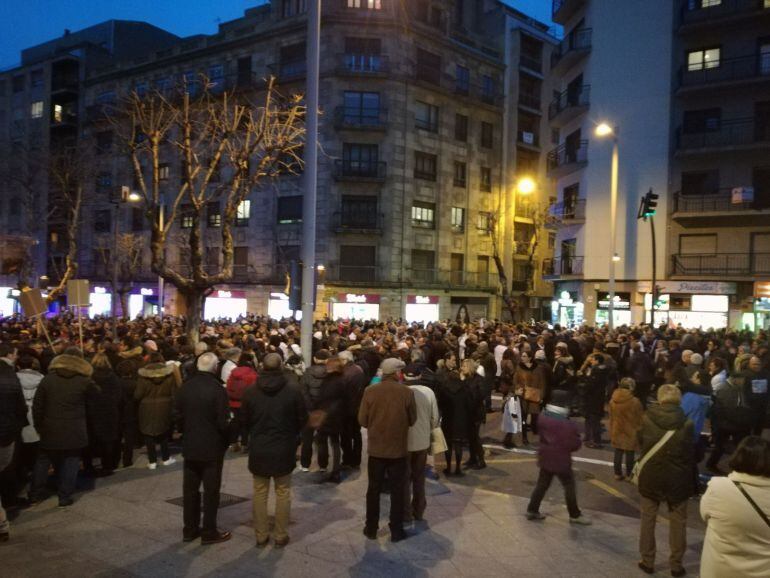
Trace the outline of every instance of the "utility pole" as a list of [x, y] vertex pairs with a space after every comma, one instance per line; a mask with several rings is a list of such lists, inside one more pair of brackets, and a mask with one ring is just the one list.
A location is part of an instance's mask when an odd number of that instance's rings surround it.
[[652, 252], [652, 276], [651, 299], [651, 325], [655, 325], [655, 310], [658, 296], [657, 285], [657, 257], [656, 234], [654, 223], [654, 216], [656, 211], [658, 195], [653, 192], [652, 187], [642, 198], [637, 217], [637, 219], [649, 220], [651, 230]]
[[305, 99], [306, 105], [306, 139], [304, 151], [304, 179], [302, 258], [303, 265], [302, 292], [301, 348], [305, 363], [309, 367], [312, 362], [312, 347], [315, 277], [316, 211], [318, 145], [318, 95], [320, 56], [320, 30], [321, 0], [309, 0], [308, 5], [308, 21], [306, 89]]

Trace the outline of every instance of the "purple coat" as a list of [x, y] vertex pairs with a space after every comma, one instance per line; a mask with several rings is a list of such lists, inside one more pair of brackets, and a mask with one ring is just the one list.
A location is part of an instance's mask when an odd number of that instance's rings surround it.
[[580, 449], [582, 443], [579, 429], [577, 424], [564, 417], [557, 415], [546, 410], [540, 417], [538, 421], [538, 429], [540, 442], [538, 452], [538, 463], [540, 468], [555, 474], [565, 474], [570, 472], [572, 464], [571, 453]]

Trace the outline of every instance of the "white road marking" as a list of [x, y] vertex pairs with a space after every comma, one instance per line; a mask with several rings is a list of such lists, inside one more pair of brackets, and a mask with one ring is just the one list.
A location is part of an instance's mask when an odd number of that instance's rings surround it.
[[[491, 449], [499, 450], [511, 453], [518, 453], [522, 454], [533, 455], [538, 453], [534, 450], [515, 448], [510, 449], [498, 444], [484, 444], [483, 447]], [[599, 465], [607, 466], [611, 467], [614, 466], [613, 462], [578, 456], [573, 456], [574, 461]]]

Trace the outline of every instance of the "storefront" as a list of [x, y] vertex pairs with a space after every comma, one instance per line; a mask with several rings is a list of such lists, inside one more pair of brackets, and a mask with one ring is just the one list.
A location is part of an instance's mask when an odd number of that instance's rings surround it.
[[204, 304], [204, 316], [205, 320], [226, 319], [234, 320], [241, 316], [245, 316], [248, 311], [246, 293], [245, 291], [236, 291], [221, 290], [213, 292], [211, 296], [207, 297]]
[[489, 314], [489, 299], [485, 297], [475, 297], [457, 296], [451, 298], [450, 302], [451, 306], [451, 319], [463, 321], [467, 319], [474, 322], [479, 320], [488, 318]]
[[765, 330], [770, 329], [770, 281], [754, 282], [753, 301], [753, 327], [750, 328], [756, 331], [764, 329]]
[[439, 310], [439, 297], [426, 295], [408, 295], [405, 310], [405, 318], [408, 323], [421, 323], [425, 324], [435, 322], [440, 319]]
[[282, 292], [273, 292], [269, 294], [268, 307], [268, 316], [272, 319], [278, 320], [293, 317], [298, 320], [301, 320], [302, 316], [302, 310], [293, 311], [290, 307], [289, 302], [289, 296]]
[[579, 297], [577, 291], [561, 291], [558, 300], [554, 300], [551, 305], [552, 321], [553, 325], [558, 324], [563, 327], [574, 327], [582, 324], [584, 320], [584, 304], [579, 301]]
[[[631, 292], [616, 292], [613, 301], [613, 315], [614, 327], [619, 327], [623, 325], [631, 325], [632, 321], [631, 310]], [[609, 323], [609, 294], [606, 292], [596, 292], [597, 306], [595, 321], [598, 326], [604, 325]]]
[[104, 316], [112, 316], [112, 296], [105, 287], [99, 286], [94, 286], [89, 296], [89, 317]]
[[128, 313], [130, 318], [134, 319], [139, 316], [146, 317], [151, 317], [159, 314], [158, 298], [156, 294], [156, 289], [144, 287], [132, 290], [132, 292], [128, 297]]
[[[655, 306], [655, 324], [667, 324], [671, 327], [681, 326], [686, 328], [717, 329], [727, 327], [729, 322], [730, 296], [736, 294], [737, 288], [735, 283], [727, 282], [716, 282], [664, 281], [658, 284], [658, 294]], [[652, 307], [651, 285], [647, 283], [640, 283], [639, 290], [644, 293], [645, 311], [645, 322], [650, 322]]]
[[332, 319], [351, 319], [366, 320], [379, 319], [380, 299], [380, 295], [372, 294], [364, 294], [347, 293], [343, 294], [338, 294], [336, 300], [332, 302]]
[[0, 287], [0, 317], [10, 316], [18, 311], [18, 303], [17, 298], [20, 290], [10, 287]]

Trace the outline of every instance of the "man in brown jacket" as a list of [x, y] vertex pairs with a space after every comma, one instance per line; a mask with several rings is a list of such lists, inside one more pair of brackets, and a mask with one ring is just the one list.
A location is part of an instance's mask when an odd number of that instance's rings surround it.
[[400, 382], [401, 372], [405, 364], [401, 360], [390, 358], [383, 361], [381, 365], [382, 381], [367, 388], [363, 396], [358, 415], [359, 424], [368, 430], [368, 486], [366, 498], [366, 523], [363, 534], [370, 539], [376, 539], [379, 525], [380, 495], [385, 477], [389, 480], [391, 489], [390, 528], [392, 542], [397, 542], [408, 537], [403, 528], [404, 504], [404, 494], [401, 490], [405, 484], [409, 429], [417, 420], [416, 404], [412, 390]]

